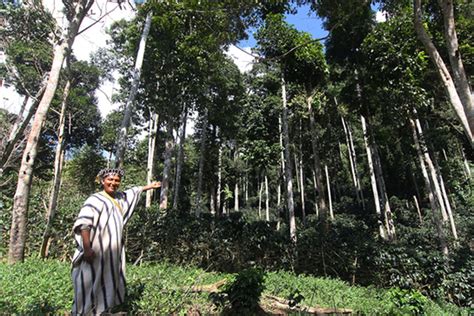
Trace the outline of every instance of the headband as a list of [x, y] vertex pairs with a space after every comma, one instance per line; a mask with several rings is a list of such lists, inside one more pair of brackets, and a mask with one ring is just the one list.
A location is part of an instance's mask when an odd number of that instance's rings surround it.
[[109, 175], [118, 175], [121, 179], [124, 175], [124, 170], [123, 170], [119, 168], [106, 168], [101, 170], [100, 170], [96, 177], [100, 180], [101, 180], [108, 176]]

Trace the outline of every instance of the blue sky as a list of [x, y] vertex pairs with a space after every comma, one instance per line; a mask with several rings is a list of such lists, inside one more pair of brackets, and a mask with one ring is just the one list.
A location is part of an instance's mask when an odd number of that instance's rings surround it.
[[[321, 38], [326, 36], [329, 33], [323, 29], [321, 18], [317, 17], [315, 13], [310, 10], [308, 5], [297, 8], [299, 9], [296, 15], [286, 15], [286, 21], [300, 31], [303, 31], [311, 34], [315, 38]], [[239, 44], [240, 47], [254, 47], [256, 43], [250, 31], [248, 40], [242, 41]]]

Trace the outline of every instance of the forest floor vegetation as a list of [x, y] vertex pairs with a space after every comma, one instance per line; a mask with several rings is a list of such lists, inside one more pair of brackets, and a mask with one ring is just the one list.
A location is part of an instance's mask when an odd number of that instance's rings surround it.
[[[317, 278], [284, 271], [267, 272], [256, 268], [250, 268], [234, 274], [213, 272], [189, 266], [179, 266], [163, 262], [138, 266], [128, 265], [128, 297], [126, 303], [117, 310], [131, 314], [157, 314], [161, 315], [208, 314], [266, 314], [259, 307], [259, 302], [267, 298], [283, 301], [296, 311], [301, 307], [320, 307], [329, 309], [350, 310], [355, 314], [370, 315], [405, 315], [409, 314], [444, 315], [469, 315], [469, 310], [450, 304], [437, 303], [425, 297], [418, 292], [393, 288], [386, 290], [373, 287], [351, 286], [343, 281], [327, 278]], [[14, 265], [7, 265], [5, 261], [0, 263], [0, 314], [63, 314], [70, 311], [73, 296], [69, 264], [58, 260], [42, 260], [30, 258], [23, 263]], [[214, 290], [199, 290], [202, 286], [217, 284]]]

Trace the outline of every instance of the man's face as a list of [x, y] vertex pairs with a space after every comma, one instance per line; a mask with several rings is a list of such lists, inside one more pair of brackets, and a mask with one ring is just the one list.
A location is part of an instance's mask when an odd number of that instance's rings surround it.
[[112, 196], [114, 196], [120, 185], [121, 179], [119, 175], [111, 174], [102, 179], [102, 183], [104, 191], [108, 194]]

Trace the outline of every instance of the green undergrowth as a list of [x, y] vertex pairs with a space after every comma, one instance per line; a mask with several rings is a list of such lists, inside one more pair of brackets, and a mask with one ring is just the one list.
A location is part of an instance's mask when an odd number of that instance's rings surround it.
[[[256, 302], [254, 295], [256, 287], [263, 289], [263, 294], [269, 294], [289, 300], [295, 304], [333, 308], [342, 308], [351, 309], [358, 315], [469, 315], [469, 310], [446, 304], [437, 304], [415, 291], [393, 288], [389, 290], [352, 286], [337, 280], [297, 275], [283, 271], [266, 273], [257, 269], [249, 269], [237, 274], [227, 274], [211, 272], [192, 267], [177, 266], [166, 263], [158, 263], [153, 265], [127, 266], [128, 296], [127, 302], [118, 309], [133, 314], [184, 315], [193, 311], [203, 314], [232, 314], [232, 308], [249, 307], [253, 305], [244, 305], [245, 301]], [[73, 291], [70, 279], [70, 264], [49, 260], [28, 259], [23, 264], [9, 265], [0, 261], [0, 314], [63, 314], [69, 312], [72, 304]], [[227, 284], [221, 288], [223, 295], [211, 295], [205, 292], [193, 292], [196, 286], [212, 284], [227, 278]], [[236, 298], [233, 302], [228, 298]]]

